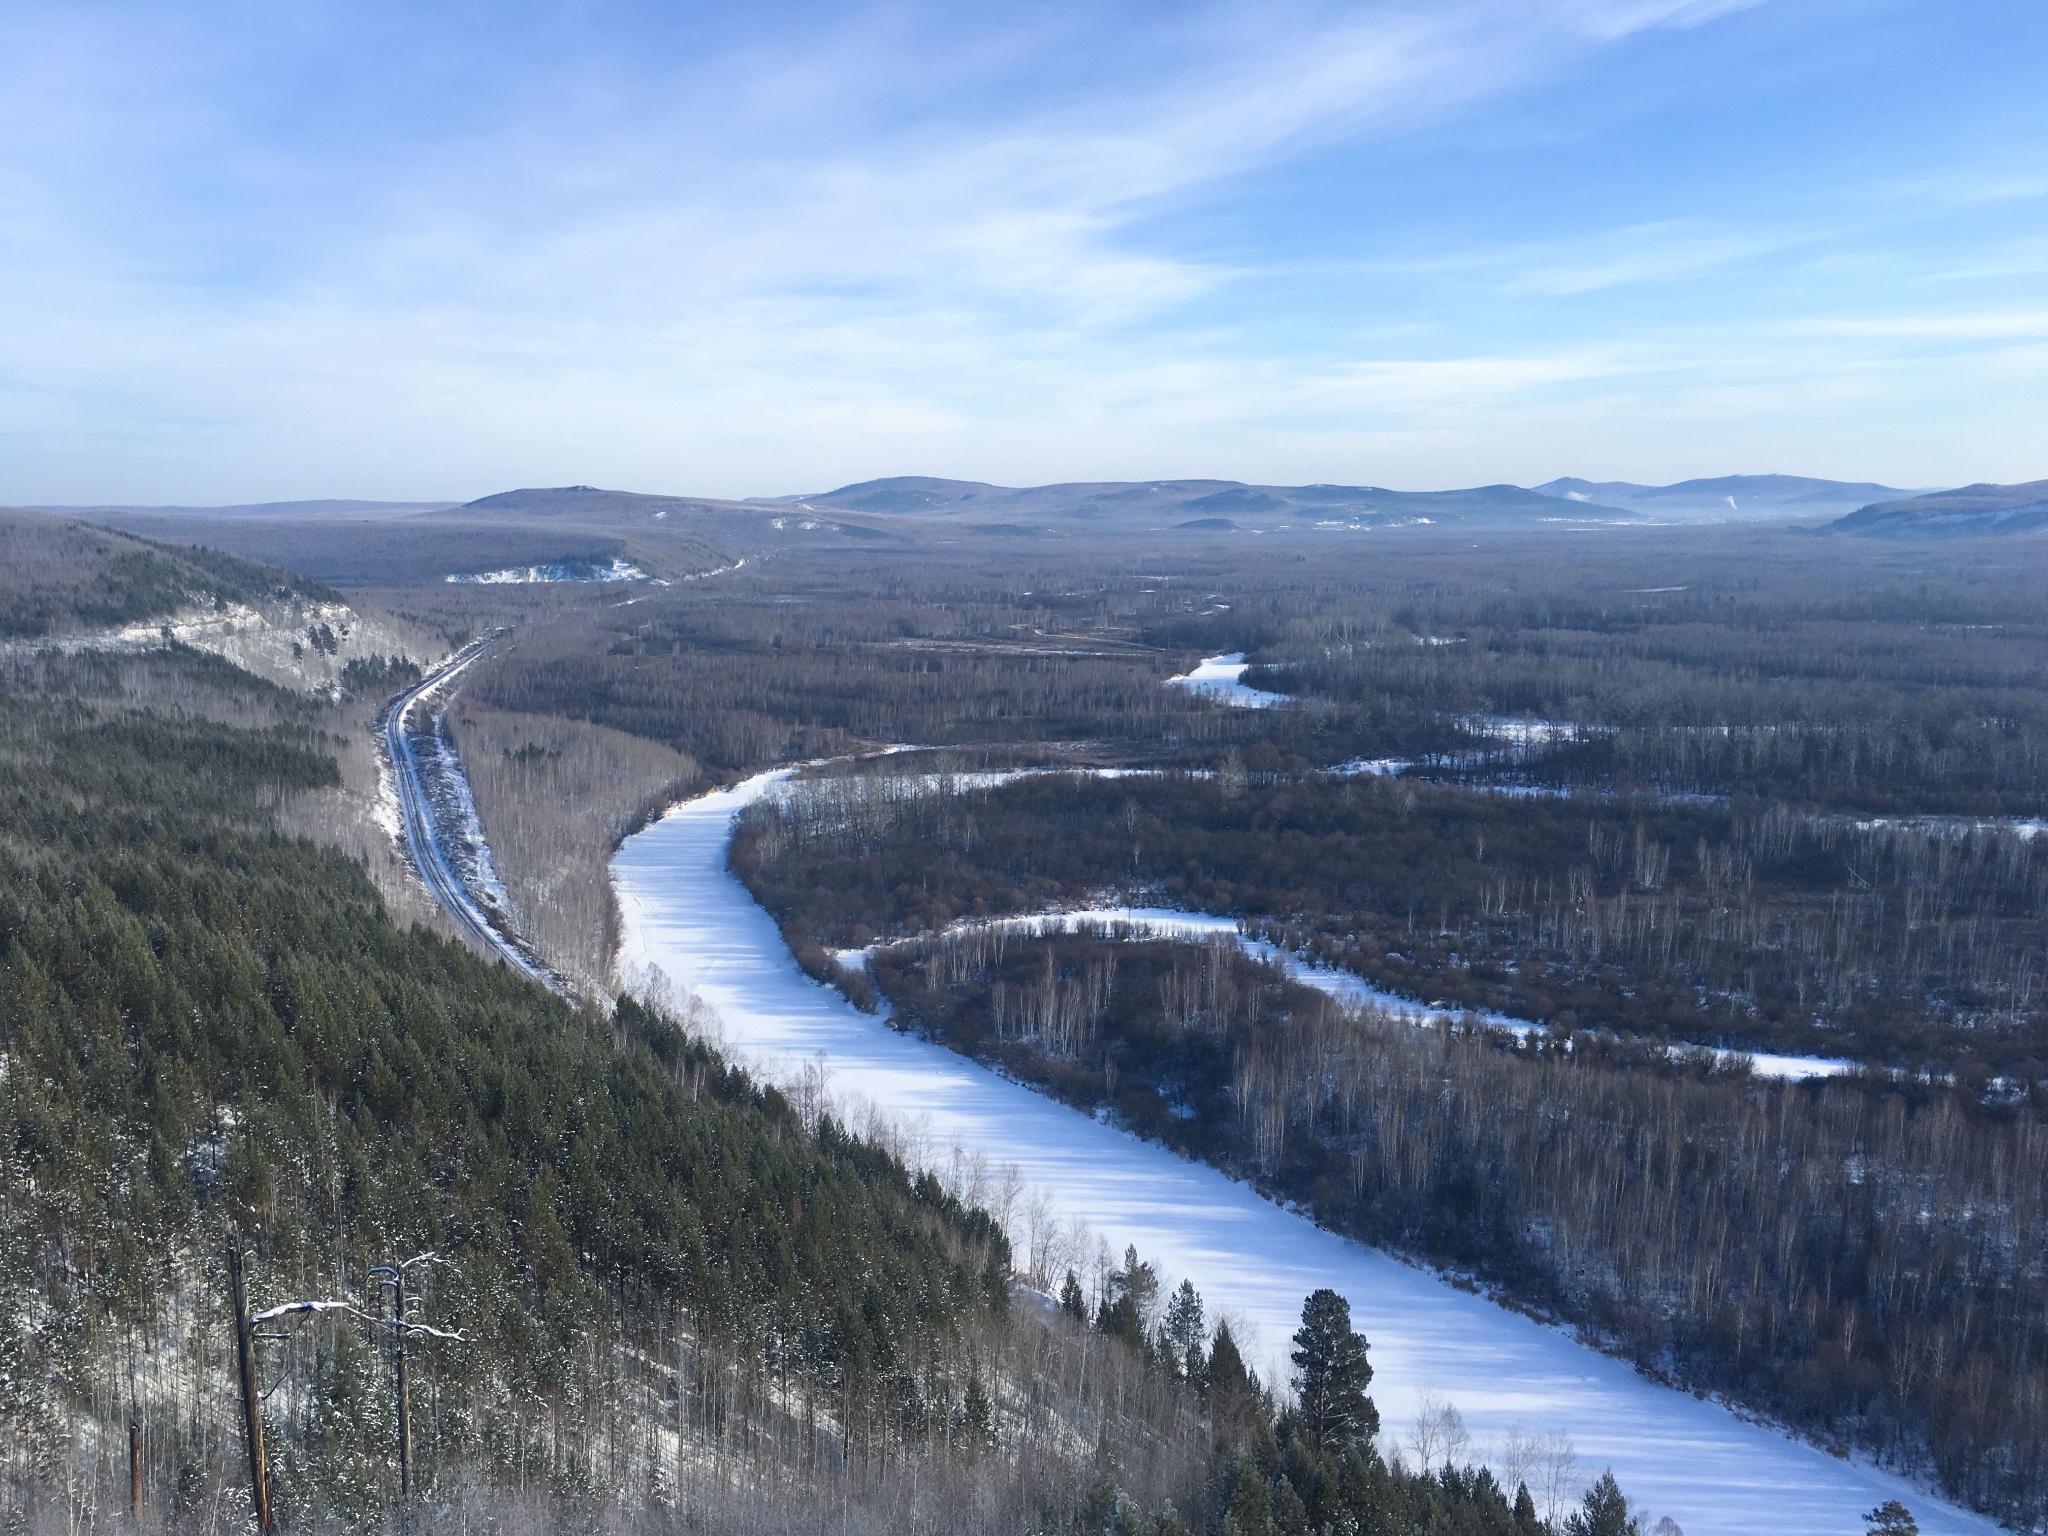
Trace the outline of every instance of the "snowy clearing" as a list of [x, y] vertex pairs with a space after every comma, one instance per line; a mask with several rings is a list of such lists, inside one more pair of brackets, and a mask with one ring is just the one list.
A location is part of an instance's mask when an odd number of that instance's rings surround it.
[[1691, 1536], [1861, 1536], [1864, 1512], [1888, 1497], [1904, 1498], [1930, 1536], [1999, 1529], [1872, 1468], [1842, 1461], [1645, 1378], [1573, 1340], [1379, 1252], [1328, 1233], [1215, 1171], [1083, 1116], [940, 1047], [898, 1034], [798, 971], [773, 922], [725, 867], [733, 816], [781, 777], [771, 773], [685, 803], [624, 844], [613, 864], [623, 926], [620, 972], [657, 991], [662, 979], [716, 1010], [727, 1050], [773, 1081], [824, 1068], [834, 1097], [867, 1102], [925, 1131], [932, 1146], [960, 1145], [1049, 1192], [1061, 1216], [1081, 1218], [1117, 1251], [1132, 1242], [1172, 1279], [1192, 1278], [1215, 1313], [1243, 1320], [1252, 1337], [1247, 1353], [1268, 1379], [1284, 1380], [1280, 1363], [1305, 1294], [1326, 1284], [1346, 1294], [1374, 1352], [1375, 1388], [1391, 1447], [1400, 1442], [1429, 1390], [1457, 1406], [1483, 1455], [1514, 1432], [1570, 1434], [1584, 1482], [1611, 1465], [1648, 1525], [1668, 1514]]

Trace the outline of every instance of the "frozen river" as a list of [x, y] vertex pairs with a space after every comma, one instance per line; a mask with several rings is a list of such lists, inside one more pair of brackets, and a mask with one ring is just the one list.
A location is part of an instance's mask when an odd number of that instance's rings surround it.
[[1237, 652], [1206, 658], [1191, 672], [1166, 679], [1167, 685], [1183, 687], [1226, 703], [1242, 707], [1263, 708], [1288, 703], [1287, 696], [1252, 688], [1240, 680], [1247, 667], [1245, 653]]
[[928, 1131], [934, 1145], [977, 1151], [1051, 1193], [1061, 1214], [1081, 1218], [1118, 1253], [1131, 1243], [1173, 1283], [1191, 1278], [1210, 1309], [1247, 1324], [1250, 1356], [1265, 1378], [1284, 1381], [1283, 1356], [1306, 1293], [1325, 1285], [1345, 1293], [1370, 1344], [1388, 1446], [1404, 1441], [1424, 1391], [1441, 1395], [1463, 1415], [1474, 1458], [1494, 1456], [1512, 1435], [1570, 1434], [1581, 1485], [1610, 1465], [1649, 1526], [1667, 1514], [1690, 1536], [1862, 1536], [1862, 1513], [1888, 1497], [1905, 1499], [1927, 1533], [1996, 1532], [1995, 1524], [1942, 1505], [1881, 1472], [1835, 1459], [1639, 1376], [1623, 1365], [1372, 1249], [1329, 1234], [1214, 1170], [1138, 1140], [984, 1070], [948, 1050], [898, 1034], [799, 972], [772, 921], [724, 867], [733, 815], [772, 785], [773, 774], [685, 803], [625, 843], [612, 865], [623, 918], [622, 971], [631, 976], [657, 966], [679, 992], [693, 992], [721, 1017], [727, 1049], [765, 1076], [781, 1081], [824, 1058], [833, 1095], [867, 1101]]

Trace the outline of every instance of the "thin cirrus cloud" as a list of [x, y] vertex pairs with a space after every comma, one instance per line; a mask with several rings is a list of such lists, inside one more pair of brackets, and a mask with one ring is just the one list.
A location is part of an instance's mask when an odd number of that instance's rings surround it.
[[[1898, 187], [1946, 179], [1959, 203], [2022, 223], [2040, 201], [2025, 163], [1891, 166], [1863, 197], [1812, 199], [1736, 141], [1708, 162], [1692, 125], [1638, 107], [1601, 122], [1583, 104], [1634, 93], [1886, 11], [1839, 0], [1794, 23], [1784, 7], [1668, 0], [1051, 8], [980, 24], [932, 8], [791, 8], [772, 17], [705, 9], [25, 10], [0, 28], [0, 298], [0, 500], [231, 499], [310, 494], [474, 494], [514, 482], [579, 480], [746, 495], [909, 471], [1020, 479], [1184, 473], [1423, 484], [1746, 467], [1794, 446], [1778, 389], [1788, 378], [1886, 380], [1809, 390], [1807, 469], [1892, 475], [1915, 450], [1877, 417], [1954, 383], [1952, 358], [1900, 378], [1886, 345], [2031, 339], [1980, 318], [2020, 312], [1996, 271], [1950, 281], [1939, 312], [1900, 296], [1959, 252]], [[1877, 242], [1889, 260], [1857, 293], [1801, 276]], [[1700, 179], [1698, 197], [1673, 196], [1660, 156]], [[2007, 229], [1976, 249], [2027, 247]]]

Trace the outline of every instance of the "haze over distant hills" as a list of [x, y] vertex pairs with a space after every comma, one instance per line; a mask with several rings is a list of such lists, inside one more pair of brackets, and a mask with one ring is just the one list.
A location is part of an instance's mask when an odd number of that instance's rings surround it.
[[393, 513], [446, 510], [460, 503], [444, 500], [381, 501], [349, 499], [315, 499], [212, 506], [105, 504], [77, 505], [33, 505], [29, 510], [84, 517], [105, 513], [148, 515], [269, 518], [274, 517], [313, 517], [371, 513]]
[[1596, 482], [1570, 477], [1560, 478], [1532, 488], [1540, 494], [1576, 502], [1618, 507], [1662, 520], [1720, 521], [1835, 517], [1878, 500], [1913, 496], [1920, 492], [1871, 482], [1846, 482], [1798, 476], [1772, 475], [1736, 475], [1688, 480], [1658, 487], [1618, 481]]
[[304, 500], [217, 507], [121, 506], [43, 508], [177, 544], [205, 544], [345, 586], [414, 585], [511, 567], [603, 568], [624, 561], [660, 580], [686, 576], [777, 551], [821, 545], [904, 551], [923, 545], [1109, 538], [1173, 544], [1254, 536], [1314, 541], [1403, 528], [1425, 537], [1437, 532], [1707, 523], [1779, 524], [1883, 538], [1948, 538], [2048, 528], [2048, 482], [1916, 494], [1880, 484], [1782, 475], [1735, 475], [1656, 486], [1565, 477], [1531, 488], [1500, 484], [1434, 491], [1402, 491], [1366, 485], [1269, 485], [1214, 479], [1072, 482], [1023, 487], [927, 476], [892, 476], [809, 494], [744, 500], [612, 490], [585, 484], [500, 491], [460, 504], [443, 501]]
[[2023, 533], [2048, 528], [2048, 479], [2009, 485], [1982, 483], [1919, 496], [1875, 502], [1831, 523], [1824, 532], [1890, 539], [1942, 539]]
[[1419, 493], [1369, 486], [1318, 484], [1299, 486], [1264, 485], [1212, 479], [1060, 483], [1022, 488], [920, 476], [901, 476], [863, 482], [823, 492], [774, 499], [780, 504], [893, 517], [954, 520], [969, 528], [990, 532], [1268, 531], [1280, 528], [1413, 526], [1447, 522], [1632, 520], [1633, 515], [1622, 508], [1578, 503], [1560, 507], [1559, 499], [1508, 484]]

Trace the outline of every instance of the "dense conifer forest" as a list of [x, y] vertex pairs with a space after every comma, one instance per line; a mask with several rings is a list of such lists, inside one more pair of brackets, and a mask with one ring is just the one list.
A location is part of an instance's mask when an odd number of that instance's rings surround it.
[[[262, 806], [332, 778], [303, 705], [197, 656], [120, 663], [45, 661], [7, 700], [5, 897], [0, 899], [0, 1099], [7, 1129], [4, 1195], [10, 1475], [69, 1474], [74, 1493], [110, 1473], [115, 1447], [93, 1443], [129, 1413], [146, 1420], [151, 1505], [167, 1512], [210, 1496], [231, 1462], [217, 1387], [221, 1322], [213, 1270], [228, 1226], [248, 1231], [256, 1304], [302, 1295], [364, 1299], [368, 1265], [427, 1250], [448, 1256], [425, 1285], [429, 1318], [461, 1339], [427, 1352], [415, 1452], [429, 1468], [483, 1455], [526, 1474], [602, 1482], [621, 1456], [609, 1403], [645, 1384], [617, 1379], [635, 1353], [687, 1349], [698, 1411], [760, 1436], [790, 1402], [789, 1374], [832, 1379], [847, 1423], [867, 1413], [882, 1444], [903, 1384], [946, 1372], [1007, 1307], [1008, 1249], [989, 1219], [825, 1120], [807, 1128], [789, 1106], [628, 1002], [610, 1020], [583, 1015], [449, 943], [393, 928], [353, 865], [274, 831]], [[310, 1327], [283, 1350], [281, 1498], [304, 1513], [377, 1501], [374, 1369], [346, 1327]], [[167, 684], [185, 698], [271, 718], [258, 727], [133, 706]]]

